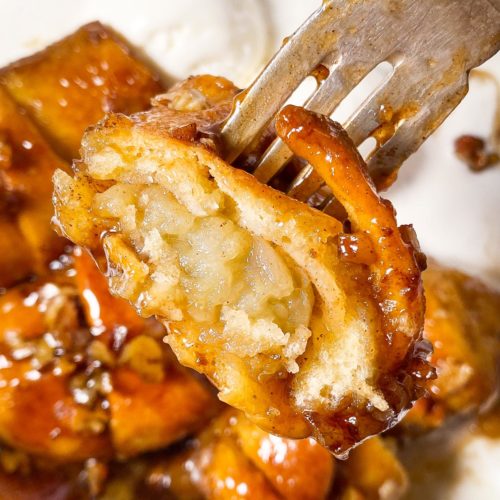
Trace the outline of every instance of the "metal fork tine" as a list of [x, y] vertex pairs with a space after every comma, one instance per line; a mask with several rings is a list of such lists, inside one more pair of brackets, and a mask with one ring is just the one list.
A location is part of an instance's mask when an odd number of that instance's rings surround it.
[[[383, 186], [400, 165], [446, 117], [466, 92], [467, 72], [495, 53], [500, 48], [500, 0], [363, 0], [328, 0], [296, 32], [277, 54], [236, 104], [222, 131], [226, 160], [232, 162], [271, 121], [292, 93], [319, 63], [327, 64], [331, 72], [306, 104], [307, 109], [329, 115], [354, 86], [380, 62], [387, 60], [394, 63], [395, 70], [389, 81], [375, 93], [347, 123], [347, 130], [357, 145], [372, 134], [377, 136], [379, 149], [369, 159], [369, 167], [378, 186]], [[254, 173], [262, 182], [268, 182], [291, 157], [291, 152], [277, 139], [264, 154]], [[320, 183], [311, 168], [305, 167], [291, 184], [289, 193], [306, 200]], [[380, 113], [382, 103], [386, 113]]]
[[[427, 108], [432, 107], [442, 113], [447, 112], [443, 119], [461, 99], [449, 99], [467, 84], [467, 76], [466, 71], [470, 70], [460, 58], [448, 57], [444, 52], [438, 65], [436, 60], [430, 65], [428, 58], [414, 57], [407, 57], [403, 63], [397, 65], [391, 77], [369, 97], [347, 121], [344, 126], [348, 134], [355, 144], [359, 145], [370, 136], [374, 136], [381, 146], [397, 131], [399, 123], [403, 123], [414, 115], [429, 112]], [[459, 94], [464, 95], [466, 90]]]
[[275, 175], [279, 173], [286, 164], [293, 156], [293, 154], [289, 148], [285, 145], [281, 139], [276, 138], [267, 149], [253, 172], [254, 176], [263, 183], [269, 182]]
[[462, 99], [467, 91], [467, 79], [465, 74], [461, 81], [457, 81], [454, 85], [445, 88], [434, 96], [428, 101], [428, 105], [422, 108], [412, 116], [406, 119], [397, 129], [394, 135], [376, 150], [367, 162], [368, 169], [378, 189], [384, 189], [390, 185], [400, 166], [427, 138], [444, 120]]
[[[286, 193], [291, 197], [304, 202], [308, 203], [315, 198], [315, 195], [321, 190], [326, 193], [329, 189], [325, 184], [323, 178], [309, 165], [308, 165], [302, 169], [292, 183]], [[316, 204], [312, 204], [316, 207]]]
[[[339, 104], [362, 79], [378, 64], [378, 60], [372, 59], [368, 62], [357, 60], [365, 54], [357, 54], [353, 51], [348, 62], [343, 60], [333, 68], [327, 78], [319, 84], [317, 89], [304, 104], [305, 108], [318, 113], [329, 115], [336, 109]], [[262, 182], [269, 182], [294, 155], [285, 144], [278, 138], [268, 148], [257, 165], [253, 173]]]
[[236, 103], [236, 107], [223, 128], [222, 135], [225, 145], [225, 157], [229, 163], [233, 161], [272, 118], [299, 85], [322, 60], [334, 45], [337, 35], [331, 27], [338, 13], [331, 2], [313, 13], [310, 17], [290, 38], [278, 52], [251, 86], [244, 93], [244, 98]]
[[[436, 105], [427, 107], [406, 118], [384, 144], [380, 144], [368, 161], [368, 169], [378, 189], [382, 189], [391, 184], [392, 177], [396, 174], [399, 167], [441, 123], [460, 101], [467, 90], [466, 79], [451, 87], [446, 88], [447, 92], [434, 98]], [[321, 179], [310, 166], [306, 166], [299, 173], [292, 183], [288, 191], [289, 195], [302, 201], [307, 201], [323, 184]], [[365, 137], [365, 132], [360, 132], [361, 127], [357, 123], [364, 123], [360, 120], [351, 124], [350, 136], [356, 138], [358, 145]], [[370, 132], [380, 124], [374, 119], [366, 128]], [[369, 120], [371, 116], [358, 113], [357, 118], [363, 115], [365, 119]], [[325, 211], [331, 205], [331, 201], [325, 205]], [[369, 108], [362, 107], [363, 112]]]
[[410, 96], [408, 81], [405, 85], [405, 94], [397, 91], [401, 89], [401, 85], [404, 81], [400, 69], [397, 69], [390, 79], [364, 102], [347, 121], [344, 126], [353, 142], [358, 146], [378, 128], [386, 125], [386, 130], [381, 130], [381, 133], [390, 133], [391, 125], [398, 125], [394, 122], [405, 110], [401, 107], [406, 107], [407, 113], [411, 113], [410, 104], [414, 99]]
[[[239, 155], [271, 120], [293, 92], [318, 64], [326, 60], [331, 64], [343, 62], [350, 71], [356, 70], [355, 60], [361, 61], [363, 69], [353, 81], [358, 81], [389, 54], [403, 34], [408, 35], [414, 30], [418, 29], [417, 23], [410, 29], [399, 20], [404, 8], [409, 12], [418, 11], [421, 0], [399, 0], [398, 5], [393, 6], [390, 0], [385, 1], [328, 0], [291, 36], [249, 88], [245, 91], [222, 129], [222, 137], [225, 148], [225, 159], [231, 163]], [[331, 92], [336, 90], [326, 86], [316, 97], [315, 108], [320, 112], [327, 112], [331, 105]], [[339, 85], [333, 77], [330, 81], [334, 85]], [[376, 18], [378, 23], [372, 24], [372, 18]]]
[[309, 164], [300, 171], [287, 190], [288, 195], [301, 201], [306, 201], [324, 184], [323, 180]]
[[[399, 167], [442, 122], [461, 100], [467, 91], [467, 82], [465, 74], [463, 79], [448, 87], [441, 88], [428, 102], [429, 106], [420, 109], [405, 118], [403, 113], [401, 117], [402, 124], [395, 127], [393, 135], [377, 148], [367, 162], [368, 169], [378, 189], [383, 189], [392, 183], [392, 177], [396, 174]], [[368, 136], [376, 127], [380, 126], [377, 109], [381, 102], [397, 103], [389, 91], [374, 95], [368, 104], [363, 106], [346, 128], [353, 141], [358, 144]], [[309, 165], [302, 169], [292, 183], [288, 191], [289, 195], [302, 201], [307, 201], [323, 184], [320, 178]], [[332, 204], [330, 200], [325, 206], [324, 211]], [[364, 129], [364, 119], [368, 123]], [[388, 84], [388, 88], [392, 90], [392, 85]]]

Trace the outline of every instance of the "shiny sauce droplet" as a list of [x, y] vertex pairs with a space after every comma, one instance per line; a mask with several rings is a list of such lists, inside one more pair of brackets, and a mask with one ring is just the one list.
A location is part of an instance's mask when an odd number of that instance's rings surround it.
[[317, 67], [312, 70], [310, 75], [314, 77], [319, 86], [322, 82], [329, 76], [330, 72], [328, 68], [322, 64], [319, 64]]
[[394, 136], [397, 130], [404, 122], [404, 121], [413, 116], [418, 112], [419, 108], [418, 103], [410, 102], [395, 110], [390, 106], [383, 104], [380, 105], [378, 118], [379, 124], [372, 132], [370, 135], [376, 139], [378, 148], [382, 146]]
[[375, 262], [376, 258], [376, 254], [370, 239], [364, 232], [351, 233], [353, 234], [340, 233], [337, 238], [338, 252], [339, 258], [343, 261], [360, 264], [370, 264]]

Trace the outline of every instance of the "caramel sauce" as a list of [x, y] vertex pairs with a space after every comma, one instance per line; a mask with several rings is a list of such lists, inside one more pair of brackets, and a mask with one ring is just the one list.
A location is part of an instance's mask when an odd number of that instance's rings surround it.
[[371, 241], [368, 236], [363, 233], [355, 233], [353, 234], [339, 234], [337, 245], [340, 258], [348, 262], [362, 264], [372, 264], [375, 262], [376, 258], [375, 252]]
[[500, 305], [500, 295], [477, 280], [458, 271], [441, 267], [431, 262], [430, 268], [423, 273], [426, 296], [426, 312], [424, 328], [424, 337], [430, 341], [434, 348], [430, 360], [437, 369], [437, 377], [427, 382], [427, 394], [409, 411], [402, 424], [404, 429], [419, 433], [442, 427], [455, 417], [470, 418], [479, 415], [479, 419], [487, 418], [488, 413], [482, 414], [497, 396], [498, 386], [498, 373], [497, 368], [499, 348], [498, 333], [499, 329], [498, 312]]
[[[130, 304], [124, 300], [110, 295], [105, 277], [98, 269], [93, 259], [87, 252], [77, 248], [73, 256], [76, 284], [81, 297], [87, 320], [92, 335], [117, 349], [122, 345], [125, 339], [129, 339], [143, 331], [149, 322], [139, 317]], [[153, 327], [159, 328], [158, 323], [152, 323]]]
[[56, 155], [32, 123], [17, 107], [14, 100], [0, 87], [0, 175], [0, 230], [2, 234], [0, 241], [0, 286], [9, 286], [25, 278], [32, 273], [43, 274], [49, 262], [62, 252], [66, 243], [55, 235], [50, 226], [50, 221], [53, 211], [51, 200], [52, 188], [51, 177], [55, 168], [68, 169], [67, 165]]
[[[233, 498], [235, 492], [242, 496], [248, 495], [253, 498], [325, 498], [331, 488], [335, 472], [335, 461], [327, 451], [311, 439], [292, 440], [271, 435], [261, 429], [247, 419], [242, 413], [232, 410], [226, 410], [194, 439], [184, 461], [192, 463], [191, 481], [198, 485], [199, 489], [209, 497], [215, 493], [219, 496]], [[176, 471], [177, 467], [166, 470]]]
[[330, 71], [325, 65], [321, 64], [317, 66], [311, 71], [310, 76], [314, 77], [318, 85], [328, 78]]
[[45, 278], [9, 289], [0, 299], [0, 397], [4, 403], [0, 410], [0, 435], [4, 441], [27, 452], [55, 459], [83, 460], [89, 457], [111, 458], [116, 452], [128, 456], [164, 446], [193, 430], [215, 413], [218, 407], [213, 395], [204, 385], [180, 368], [162, 341], [165, 332], [158, 322], [139, 318], [128, 303], [110, 295], [105, 280], [88, 254], [76, 249], [73, 253], [53, 263], [51, 273]]
[[469, 168], [473, 172], [480, 172], [497, 164], [500, 160], [500, 156], [495, 152], [491, 152], [487, 150], [486, 142], [482, 138], [469, 135], [463, 135], [455, 140], [455, 153], [459, 159], [463, 161]]
[[482, 138], [467, 134], [455, 139], [455, 152], [458, 158], [464, 162], [472, 172], [480, 172], [498, 164], [500, 160], [500, 83], [494, 75], [486, 71], [475, 69], [471, 71], [471, 77], [494, 84], [496, 93], [495, 98], [495, 108], [491, 133], [488, 142]]
[[413, 116], [418, 112], [419, 106], [415, 103], [410, 102], [395, 110], [391, 107], [381, 103], [379, 110], [379, 126], [370, 133], [370, 136], [375, 138], [377, 142], [377, 147], [381, 147], [394, 136], [397, 130], [404, 122], [404, 121]]
[[69, 167], [61, 158], [71, 160], [78, 157], [82, 132], [112, 110], [128, 113], [149, 108], [149, 99], [162, 90], [158, 76], [132, 54], [132, 50], [120, 36], [98, 23], [93, 23], [83, 27], [70, 36], [34, 55], [16, 62], [0, 70], [0, 209], [2, 213], [0, 220], [0, 287], [10, 286], [32, 275], [44, 275], [50, 262], [62, 253], [67, 242], [55, 234], [50, 225], [53, 209], [51, 201], [52, 189], [51, 177], [54, 169], [59, 168], [68, 171]]
[[0, 169], [4, 170], [10, 168], [12, 165], [12, 147], [10, 143], [4, 135], [0, 135]]

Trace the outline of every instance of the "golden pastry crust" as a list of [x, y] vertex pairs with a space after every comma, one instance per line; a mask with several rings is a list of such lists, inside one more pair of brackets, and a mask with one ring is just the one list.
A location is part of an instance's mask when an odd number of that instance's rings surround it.
[[71, 35], [40, 52], [0, 69], [0, 235], [0, 287], [10, 286], [32, 274], [40, 275], [46, 273], [49, 262], [61, 254], [67, 241], [56, 235], [50, 225], [53, 210], [51, 201], [52, 189], [51, 176], [56, 167], [69, 170], [63, 159], [70, 160], [77, 157], [82, 135], [86, 127], [94, 123], [110, 111], [135, 112], [149, 107], [150, 98], [162, 90], [157, 75], [134, 56], [130, 48], [123, 39], [99, 23], [92, 23], [81, 28]]
[[[17, 498], [29, 500], [51, 498], [49, 491], [61, 491], [61, 498], [131, 498], [158, 498], [202, 500], [226, 498], [234, 499], [243, 498], [303, 500], [320, 500], [329, 498], [337, 464], [331, 454], [312, 439], [294, 440], [269, 435], [250, 422], [239, 412], [232, 409], [226, 409], [205, 426], [203, 430], [178, 445], [124, 461], [89, 460], [84, 464], [65, 464], [38, 461], [11, 450], [10, 457], [5, 449], [0, 452], [0, 498]], [[11, 474], [3, 473], [1, 465], [9, 464]], [[29, 481], [25, 480], [29, 469]]]
[[406, 470], [397, 458], [395, 450], [387, 439], [377, 436], [363, 443], [351, 452], [347, 460], [338, 463], [338, 479], [334, 486], [335, 492], [339, 493], [338, 499], [347, 500], [368, 500], [372, 499], [389, 500], [396, 500], [403, 497], [409, 486], [409, 482]]
[[147, 109], [151, 98], [163, 90], [158, 75], [135, 56], [132, 49], [122, 37], [98, 22], [84, 25], [74, 33], [41, 51], [31, 56], [13, 63], [0, 71], [0, 82], [21, 106], [25, 107], [30, 116], [61, 156], [69, 160], [77, 158], [82, 135], [86, 127], [96, 122], [109, 112], [131, 113]]
[[[92, 495], [101, 498], [127, 498], [131, 491], [142, 498], [202, 499], [239, 498], [318, 500], [337, 498], [344, 500], [397, 500], [404, 495], [408, 482], [406, 472], [396, 457], [389, 442], [379, 437], [367, 441], [354, 450], [346, 461], [336, 461], [330, 453], [311, 438], [295, 440], [270, 435], [248, 420], [241, 412], [226, 408], [221, 414], [213, 419], [203, 430], [180, 445], [123, 462], [88, 461], [86, 466], [78, 465], [47, 464], [43, 466], [31, 460], [30, 481], [22, 481], [22, 470], [13, 476], [0, 473], [0, 498], [9, 491], [15, 491], [18, 498], [46, 498], [48, 493], [36, 495], [32, 488], [36, 486], [39, 491], [45, 492], [47, 488], [70, 492], [77, 498], [86, 498]], [[23, 456], [12, 454], [11, 458], [0, 455], [0, 460], [23, 463]]]
[[[378, 210], [390, 224], [382, 244], [371, 241], [377, 234], [359, 235], [361, 250], [346, 260], [339, 248], [346, 239], [340, 222], [258, 182], [253, 176], [229, 166], [217, 154], [216, 126], [227, 116], [235, 90], [226, 80], [204, 78], [189, 80], [158, 102], [151, 111], [130, 116], [112, 115], [86, 133], [82, 146], [83, 161], [76, 163], [74, 177], [56, 171], [54, 196], [58, 225], [69, 239], [107, 257], [109, 283], [113, 292], [131, 301], [142, 315], [157, 315], [169, 328], [168, 342], [182, 363], [207, 375], [220, 390], [219, 398], [243, 411], [266, 430], [295, 438], [312, 435], [339, 455], [363, 439], [394, 424], [419, 394], [420, 379], [428, 373], [419, 344], [423, 318], [423, 296], [412, 243], [404, 242], [390, 209]], [[194, 87], [198, 90], [220, 88], [221, 99], [214, 99], [214, 93], [192, 106], [182, 97]], [[358, 185], [378, 206], [382, 205], [362, 172]], [[382, 277], [372, 258], [397, 268], [393, 276]], [[352, 209], [360, 216], [369, 219], [374, 203]], [[351, 175], [364, 167], [350, 163]]]

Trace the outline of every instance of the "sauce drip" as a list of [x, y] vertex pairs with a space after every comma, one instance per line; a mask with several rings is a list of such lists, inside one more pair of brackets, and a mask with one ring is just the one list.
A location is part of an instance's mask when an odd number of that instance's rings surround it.
[[381, 103], [379, 110], [379, 126], [372, 131], [370, 135], [376, 139], [378, 148], [382, 146], [394, 136], [398, 128], [403, 124], [405, 120], [415, 115], [419, 111], [419, 106], [415, 103], [408, 103], [396, 110], [391, 107]]

